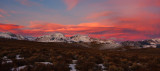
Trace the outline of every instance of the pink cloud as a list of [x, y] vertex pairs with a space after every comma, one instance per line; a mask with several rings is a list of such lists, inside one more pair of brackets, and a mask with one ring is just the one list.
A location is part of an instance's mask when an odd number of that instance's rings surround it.
[[7, 11], [6, 11], [2, 9], [0, 9], [0, 13], [4, 14], [8, 14]]
[[4, 16], [0, 14], [0, 18], [4, 18]]
[[23, 5], [30, 6], [34, 5], [39, 6], [39, 4], [35, 2], [28, 0], [15, 0], [18, 2], [22, 4]]
[[4, 15], [9, 16], [10, 16], [7, 11], [3, 10], [5, 9], [0, 9], [0, 11], [1, 15], [2, 13], [1, 18], [3, 14], [3, 16], [4, 18]]
[[142, 6], [160, 6], [160, 0], [143, 0], [143, 2], [139, 5]]
[[98, 12], [89, 14], [86, 18], [87, 19], [98, 19], [104, 17], [105, 17], [111, 14], [111, 12], [107, 11], [101, 11], [103, 12]]
[[66, 3], [67, 9], [67, 10], [71, 10], [72, 9], [78, 4], [79, 0], [64, 0], [65, 5]]

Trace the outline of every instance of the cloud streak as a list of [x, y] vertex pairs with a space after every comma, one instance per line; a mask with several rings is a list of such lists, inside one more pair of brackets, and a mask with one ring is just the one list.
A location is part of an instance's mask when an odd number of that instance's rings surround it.
[[3, 10], [5, 9], [0, 9], [0, 17], [3, 18], [6, 16], [10, 16], [7, 11]]
[[66, 3], [67, 9], [67, 10], [71, 10], [78, 4], [79, 0], [64, 0], [65, 5]]
[[99, 19], [100, 18], [109, 16], [111, 13], [112, 12], [106, 11], [101, 11], [103, 12], [98, 12], [89, 14], [86, 18], [87, 19]]

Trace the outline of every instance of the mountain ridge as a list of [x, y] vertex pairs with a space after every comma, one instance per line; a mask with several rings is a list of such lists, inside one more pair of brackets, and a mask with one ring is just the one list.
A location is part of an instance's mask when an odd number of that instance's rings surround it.
[[[61, 33], [55, 33], [47, 35], [45, 35], [38, 37], [28, 37], [20, 35], [15, 34], [8, 32], [4, 32], [2, 33], [1, 31], [0, 36], [0, 38], [6, 38], [10, 39], [23, 40], [33, 41], [40, 42], [60, 42], [75, 43], [90, 43], [95, 42], [97, 44], [102, 44], [101, 50], [102, 49], [106, 49], [110, 48], [108, 49], [123, 47], [133, 47], [133, 49], [142, 48], [159, 48], [160, 44], [160, 38], [148, 39], [149, 40], [135, 41], [124, 41], [120, 43], [116, 43], [115, 41], [111, 40], [103, 40], [95, 38], [90, 37], [86, 35], [82, 35], [78, 34], [70, 37], [65, 37], [65, 35]], [[84, 44], [82, 44], [86, 46], [88, 45]]]

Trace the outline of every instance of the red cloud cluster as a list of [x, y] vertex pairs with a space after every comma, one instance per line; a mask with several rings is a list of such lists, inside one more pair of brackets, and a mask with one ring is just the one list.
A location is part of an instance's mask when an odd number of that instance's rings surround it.
[[3, 32], [13, 32], [17, 31], [22, 28], [24, 27], [22, 26], [11, 24], [4, 24], [0, 23], [0, 31]]
[[47, 34], [47, 32], [43, 31], [38, 31], [30, 29], [25, 29], [28, 28], [23, 26], [11, 24], [6, 24], [0, 23], [0, 32], [13, 32], [11, 33], [19, 34], [27, 36], [41, 36]]
[[3, 30], [10, 30], [23, 28], [23, 26], [16, 25], [12, 24], [4, 24], [0, 23], [0, 29]]

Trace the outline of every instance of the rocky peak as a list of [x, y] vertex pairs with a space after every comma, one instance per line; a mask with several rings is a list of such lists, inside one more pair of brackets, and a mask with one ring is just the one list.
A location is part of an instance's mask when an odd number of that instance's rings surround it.
[[51, 34], [51, 37], [60, 38], [67, 38], [63, 35], [65, 34], [59, 33], [58, 33]]
[[75, 35], [71, 37], [70, 36], [70, 40], [73, 42], [91, 42], [92, 41], [90, 37], [86, 35], [81, 35], [77, 34], [79, 35]]

